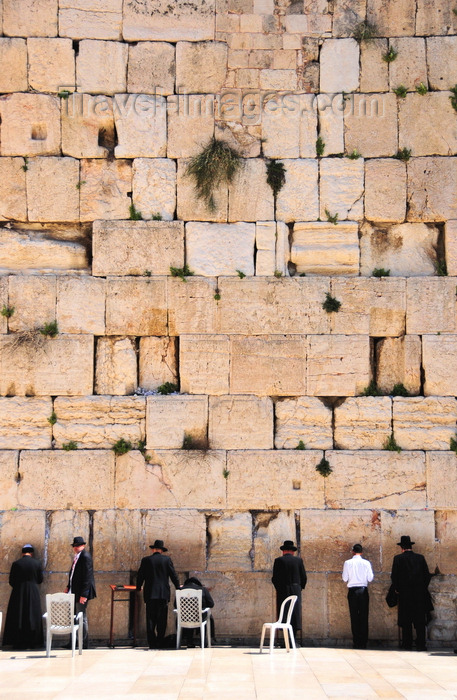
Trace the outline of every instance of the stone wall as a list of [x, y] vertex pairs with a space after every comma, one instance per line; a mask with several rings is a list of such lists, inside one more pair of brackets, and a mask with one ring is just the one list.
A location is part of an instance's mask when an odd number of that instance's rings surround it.
[[[25, 540], [33, 543], [47, 571], [42, 593], [62, 590], [70, 562], [72, 535], [84, 534], [94, 555], [98, 597], [90, 606], [92, 637], [106, 641], [109, 630], [109, 583], [132, 582], [140, 560], [156, 536], [165, 540], [181, 577], [195, 571], [212, 590], [219, 638], [253, 638], [274, 614], [271, 567], [283, 539], [297, 540], [310, 577], [303, 604], [303, 637], [318, 642], [351, 638], [341, 567], [355, 541], [362, 542], [374, 569], [370, 637], [386, 642], [396, 640], [395, 614], [383, 603], [399, 535], [409, 533], [433, 572], [434, 619], [429, 634], [436, 645], [455, 639], [457, 626], [457, 457], [453, 450], [457, 419], [457, 177], [457, 16], [446, 0], [261, 0], [141, 1], [3, 0], [0, 4], [0, 352], [0, 610], [7, 608], [9, 568]], [[230, 183], [216, 183], [213, 209], [198, 197], [187, 167], [213, 137], [227, 142], [240, 155], [240, 167]], [[273, 161], [284, 164], [285, 184], [276, 194], [266, 180]], [[118, 612], [118, 634], [125, 637], [127, 608]], [[119, 456], [112, 448], [121, 439], [133, 448]], [[332, 470], [326, 478], [315, 468], [326, 458]], [[164, 396], [156, 390], [169, 381], [178, 391]], [[325, 311], [326, 297], [341, 302], [338, 311]]]

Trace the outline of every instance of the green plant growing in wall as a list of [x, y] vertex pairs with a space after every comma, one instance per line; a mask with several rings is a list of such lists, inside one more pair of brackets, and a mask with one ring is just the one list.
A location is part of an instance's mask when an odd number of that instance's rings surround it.
[[437, 276], [447, 276], [448, 274], [447, 269], [447, 265], [445, 260], [437, 260], [435, 264], [435, 271]]
[[323, 457], [319, 463], [316, 467], [316, 471], [320, 473], [322, 477], [328, 477], [332, 472], [333, 471], [331, 467], [329, 462]]
[[355, 160], [360, 159], [358, 158], [362, 157], [360, 153], [357, 149], [353, 149], [353, 151], [345, 157], [349, 158], [347, 159]]
[[403, 383], [396, 383], [393, 388], [391, 394], [393, 396], [408, 397], [409, 393], [406, 389]]
[[184, 434], [182, 449], [185, 450], [199, 450], [205, 452], [208, 450], [208, 442], [206, 438], [201, 438], [195, 437], [187, 433]]
[[328, 209], [325, 209], [325, 214], [327, 218], [327, 221], [332, 224], [337, 225], [338, 219], [338, 213], [335, 213], [333, 216]]
[[53, 322], [45, 323], [45, 324], [39, 331], [42, 335], [46, 337], [55, 338], [58, 334], [58, 325], [56, 321], [51, 321]]
[[224, 468], [223, 468], [222, 472], [224, 479], [228, 479], [230, 472], [226, 467]]
[[51, 426], [55, 425], [55, 424], [57, 421], [57, 416], [55, 412], [56, 411], [52, 411], [51, 415], [49, 416], [47, 420]]
[[73, 441], [69, 441], [68, 443], [63, 443], [62, 445], [62, 449], [65, 451], [70, 451], [77, 450], [78, 448], [77, 442]]
[[157, 221], [162, 221], [162, 214], [159, 212], [154, 212], [156, 213], [152, 213], [152, 220]]
[[26, 157], [24, 157], [24, 163], [21, 167], [24, 172], [27, 172], [28, 168], [28, 158]]
[[296, 447], [295, 446], [295, 450], [305, 450], [306, 448], [306, 446], [303, 440], [299, 440], [299, 441]]
[[382, 58], [384, 62], [389, 63], [394, 62], [398, 55], [398, 53], [393, 46], [390, 46], [388, 51], [383, 54]]
[[422, 82], [421, 82], [416, 85], [415, 84], [415, 89], [418, 94], [422, 96], [424, 96], [426, 93], [427, 95], [428, 90], [427, 86]]
[[454, 438], [457, 438], [457, 432], [455, 436], [456, 437], [451, 437], [450, 440], [450, 450], [455, 452], [457, 455], [457, 440]]
[[142, 220], [142, 216], [141, 212], [136, 209], [134, 203], [132, 202], [129, 207], [129, 216], [130, 220]]
[[452, 106], [457, 112], [457, 83], [455, 86], [450, 88], [451, 95], [449, 97]]
[[246, 274], [242, 271], [238, 269], [236, 271], [238, 275], [239, 278], [242, 279], [246, 277]]
[[221, 299], [221, 295], [219, 290], [217, 288], [216, 291], [214, 295], [214, 299], [217, 301], [219, 301]]
[[114, 451], [115, 455], [119, 456], [125, 454], [133, 449], [132, 443], [124, 438], [120, 438], [112, 447], [113, 452]]
[[384, 395], [382, 393], [377, 386], [375, 380], [372, 380], [367, 387], [366, 386], [361, 395], [366, 396], [380, 396]]
[[170, 382], [165, 382], [165, 383], [159, 386], [156, 390], [158, 394], [162, 395], [166, 395], [178, 392], [179, 388], [177, 384]]
[[322, 157], [324, 153], [325, 149], [325, 143], [321, 136], [319, 136], [316, 141], [316, 153], [317, 157]]
[[267, 170], [267, 183], [271, 188], [273, 192], [275, 199], [284, 185], [286, 180], [286, 171], [283, 163], [275, 159], [272, 159], [267, 162], [266, 168]]
[[194, 272], [190, 270], [190, 269], [186, 263], [182, 268], [178, 268], [171, 266], [170, 267], [170, 272], [171, 276], [175, 277], [179, 277], [183, 282], [187, 282], [186, 277], [195, 275], [194, 274]]
[[58, 93], [57, 92], [57, 96], [65, 100], [67, 100], [72, 93], [70, 91], [66, 90], [63, 90]]
[[338, 312], [341, 306], [341, 302], [334, 297], [327, 291], [325, 301], [323, 302], [322, 307], [327, 313]]
[[274, 276], [279, 279], [280, 278], [282, 278], [283, 274], [280, 270], [275, 270], [274, 272]]
[[408, 90], [407, 89], [404, 85], [400, 85], [393, 89], [393, 92], [400, 98], [405, 98], [407, 94]]
[[363, 21], [356, 24], [352, 32], [352, 36], [358, 43], [365, 42], [370, 42], [375, 38], [377, 33], [377, 29], [375, 25], [367, 21]]
[[151, 270], [146, 269], [145, 271], [144, 269], [143, 276], [150, 278], [152, 275], [152, 274]]
[[10, 306], [4, 305], [1, 310], [1, 315], [6, 318], [11, 318], [14, 313], [15, 309], [15, 307], [14, 306]]
[[403, 148], [398, 150], [396, 154], [393, 157], [393, 158], [404, 162], [408, 162], [411, 157], [411, 151], [412, 150], [405, 147]]
[[214, 193], [221, 184], [230, 184], [243, 163], [240, 154], [225, 141], [213, 137], [204, 149], [190, 160], [185, 174], [194, 180], [197, 197], [203, 200], [210, 211], [214, 211], [216, 207]]
[[402, 452], [401, 447], [397, 444], [393, 433], [391, 433], [390, 437], [387, 439], [383, 446], [384, 450], [391, 451]]
[[381, 278], [382, 277], [386, 277], [390, 276], [390, 269], [378, 268], [374, 268], [372, 272], [372, 276], [375, 277]]
[[76, 185], [76, 189], [80, 190], [83, 185], [87, 183], [86, 182], [85, 180], [80, 180]]

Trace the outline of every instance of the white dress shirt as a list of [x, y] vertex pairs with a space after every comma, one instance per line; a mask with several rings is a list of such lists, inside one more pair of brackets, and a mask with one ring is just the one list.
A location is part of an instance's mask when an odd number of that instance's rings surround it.
[[367, 587], [368, 583], [372, 581], [374, 576], [370, 562], [362, 557], [360, 554], [356, 554], [350, 559], [345, 561], [342, 575], [343, 581], [347, 582], [348, 588], [357, 587]]

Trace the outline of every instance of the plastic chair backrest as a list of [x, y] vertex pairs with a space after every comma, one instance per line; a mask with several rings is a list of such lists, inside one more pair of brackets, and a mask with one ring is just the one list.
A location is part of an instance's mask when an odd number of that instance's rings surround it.
[[74, 594], [56, 593], [54, 594], [46, 594], [46, 607], [48, 615], [49, 624], [53, 627], [68, 628], [70, 631], [74, 624]]
[[[282, 602], [278, 619], [278, 623], [290, 625], [290, 623], [296, 601], [297, 601], [298, 597], [297, 595], [293, 595], [288, 597]], [[288, 603], [290, 603], [288, 608], [287, 617], [285, 623], [283, 622], [284, 610]]]
[[178, 620], [182, 627], [193, 627], [200, 626], [202, 622], [202, 590], [186, 589], [181, 591], [176, 591], [176, 605], [178, 613]]

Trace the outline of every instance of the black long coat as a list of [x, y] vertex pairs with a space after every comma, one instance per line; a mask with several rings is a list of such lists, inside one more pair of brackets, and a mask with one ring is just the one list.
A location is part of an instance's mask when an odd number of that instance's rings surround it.
[[179, 588], [179, 580], [175, 571], [171, 558], [159, 552], [156, 552], [151, 555], [142, 559], [138, 573], [137, 580], [137, 590], [140, 590], [144, 582], [143, 598], [145, 602], [155, 599], [170, 601], [170, 593], [169, 578], [173, 583], [175, 588]]
[[81, 596], [90, 600], [96, 597], [96, 593], [92, 558], [89, 552], [84, 549], [81, 552], [75, 567], [71, 581], [71, 590], [70, 587], [70, 582], [71, 568], [69, 573], [68, 586], [69, 591], [75, 595], [75, 603], [78, 603]]
[[296, 602], [291, 621], [292, 627], [294, 631], [302, 629], [301, 598], [301, 591], [305, 588], [307, 581], [307, 576], [302, 559], [292, 554], [284, 554], [274, 560], [272, 581], [276, 590], [277, 602], [277, 611], [279, 616], [280, 607], [284, 599], [291, 595], [297, 595], [298, 599]]
[[411, 623], [425, 624], [427, 615], [433, 608], [428, 588], [431, 578], [427, 564], [423, 555], [416, 553], [411, 550], [407, 550], [395, 556], [393, 560], [391, 577], [395, 590], [399, 593], [398, 610], [398, 626], [404, 626]]
[[12, 563], [9, 578], [9, 583], [12, 589], [7, 611], [3, 641], [3, 646], [11, 646], [17, 649], [43, 647], [42, 617], [39, 586], [43, 580], [43, 575], [41, 566], [37, 560], [29, 556], [24, 556]]

